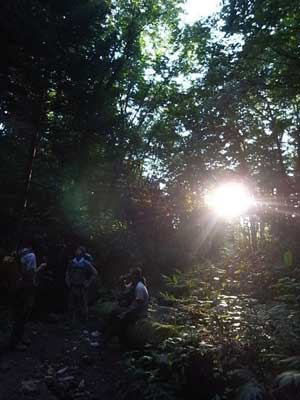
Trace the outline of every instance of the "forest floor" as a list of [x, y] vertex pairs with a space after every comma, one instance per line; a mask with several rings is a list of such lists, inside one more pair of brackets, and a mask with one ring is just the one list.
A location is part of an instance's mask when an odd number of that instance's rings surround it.
[[12, 352], [7, 349], [6, 343], [3, 343], [0, 353], [0, 400], [26, 400], [31, 399], [40, 400], [97, 399], [106, 400], [118, 398], [117, 392], [120, 381], [124, 375], [120, 364], [121, 356], [120, 349], [111, 345], [108, 347], [104, 345], [101, 333], [101, 326], [95, 316], [91, 315], [89, 322], [85, 326], [71, 327], [62, 316], [56, 322], [50, 323], [33, 322], [29, 324], [27, 331], [31, 344], [25, 352]]
[[91, 309], [89, 323], [72, 327], [64, 316], [60, 315], [51, 322], [29, 322], [28, 335], [32, 343], [26, 352], [10, 352], [7, 348], [9, 326], [7, 309], [0, 318], [0, 400], [96, 400], [124, 399], [139, 400], [145, 398], [150, 400], [183, 399], [246, 399], [299, 400], [300, 380], [300, 339], [299, 285], [293, 276], [289, 277], [279, 275], [275, 280], [266, 268], [255, 272], [249, 267], [249, 276], [244, 273], [245, 266], [241, 263], [243, 268], [222, 268], [209, 264], [189, 273], [177, 273], [165, 279], [166, 283], [162, 291], [152, 294], [148, 322], [152, 325], [142, 324], [136, 330], [133, 343], [146, 342], [143, 346], [125, 350], [113, 341], [106, 345], [103, 339], [104, 315], [101, 313], [110, 309], [103, 306], [112, 301], [111, 293], [100, 292], [99, 301]]

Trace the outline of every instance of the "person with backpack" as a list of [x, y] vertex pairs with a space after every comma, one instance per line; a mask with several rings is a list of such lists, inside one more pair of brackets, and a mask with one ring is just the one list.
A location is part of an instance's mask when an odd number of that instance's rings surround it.
[[69, 303], [69, 309], [71, 313], [72, 317], [72, 321], [75, 322], [77, 316], [83, 318], [86, 322], [88, 318], [88, 306], [87, 293], [88, 289], [93, 281], [95, 280], [98, 273], [92, 264], [85, 258], [86, 250], [81, 246], [76, 249], [75, 256], [72, 260], [67, 270], [66, 277], [66, 283], [70, 290]]
[[12, 302], [13, 326], [10, 341], [10, 348], [14, 350], [25, 351], [30, 342], [24, 338], [24, 333], [26, 325], [29, 319], [30, 313], [31, 313], [34, 301], [35, 279], [37, 268], [37, 262], [35, 253], [31, 247], [32, 246], [24, 246], [18, 252], [20, 269], [16, 283], [15, 291]]

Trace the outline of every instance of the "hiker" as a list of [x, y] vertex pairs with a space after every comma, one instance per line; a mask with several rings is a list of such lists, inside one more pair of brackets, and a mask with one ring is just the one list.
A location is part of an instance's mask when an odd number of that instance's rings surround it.
[[13, 326], [10, 341], [10, 347], [17, 350], [24, 351], [30, 343], [29, 341], [24, 338], [24, 333], [34, 302], [34, 296], [35, 276], [37, 268], [37, 262], [35, 253], [30, 246], [19, 249], [18, 253], [20, 264], [20, 272], [16, 282], [16, 289], [14, 294], [12, 303], [13, 319]]
[[[43, 263], [37, 268], [35, 276], [35, 301], [38, 306], [39, 307], [35, 307], [34, 313], [35, 317], [37, 317], [42, 320], [48, 320], [50, 315], [53, 310], [53, 294], [55, 290], [52, 267], [49, 263], [48, 259], [45, 255], [43, 258]], [[56, 298], [56, 291], [55, 296]]]
[[72, 315], [72, 320], [74, 323], [76, 319], [76, 315], [80, 315], [86, 322], [88, 318], [88, 308], [87, 291], [91, 284], [95, 279], [98, 274], [97, 270], [94, 267], [85, 257], [86, 252], [84, 247], [81, 246], [76, 249], [75, 255], [70, 264], [66, 274], [66, 281], [67, 285], [70, 289], [69, 305], [69, 309]]
[[133, 290], [133, 296], [132, 300], [126, 309], [119, 314], [118, 317], [122, 322], [123, 320], [123, 325], [136, 322], [139, 319], [147, 317], [148, 313], [149, 297], [145, 279], [143, 276], [141, 268], [135, 268], [131, 273], [131, 285], [126, 287], [127, 290]]
[[[124, 296], [118, 299], [120, 307], [114, 315], [110, 325], [106, 334], [107, 339], [115, 335], [119, 337], [120, 342], [126, 344], [126, 336], [128, 327], [135, 324], [139, 320], [147, 317], [148, 313], [149, 297], [145, 279], [143, 276], [141, 268], [136, 268], [131, 271], [129, 277], [124, 278]], [[125, 307], [124, 305], [125, 301], [128, 301]]]
[[67, 244], [65, 242], [63, 237], [57, 242], [52, 244], [48, 259], [52, 272], [53, 276], [53, 286], [55, 289], [55, 297], [52, 302], [53, 311], [58, 312], [66, 312], [68, 309], [69, 289], [66, 283], [66, 275], [70, 262], [70, 256]]

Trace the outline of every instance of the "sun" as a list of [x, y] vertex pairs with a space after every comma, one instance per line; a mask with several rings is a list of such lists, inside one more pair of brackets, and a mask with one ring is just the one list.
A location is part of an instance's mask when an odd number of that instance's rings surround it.
[[239, 216], [247, 212], [250, 208], [254, 206], [255, 202], [254, 198], [251, 194], [247, 187], [240, 183], [233, 182], [229, 182], [221, 185], [213, 190], [207, 194], [205, 201], [208, 207], [210, 207], [215, 213], [221, 217], [227, 218], [231, 218]]

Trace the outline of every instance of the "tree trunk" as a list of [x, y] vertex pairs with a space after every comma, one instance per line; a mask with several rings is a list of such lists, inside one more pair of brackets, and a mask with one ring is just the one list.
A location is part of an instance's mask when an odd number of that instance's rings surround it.
[[22, 238], [24, 223], [28, 202], [28, 197], [31, 185], [32, 179], [33, 167], [36, 154], [36, 151], [39, 138], [39, 133], [36, 127], [31, 134], [29, 147], [27, 161], [24, 173], [24, 184], [22, 192], [20, 197], [20, 201], [17, 214], [18, 216], [17, 242], [18, 244]]
[[290, 186], [289, 179], [284, 162], [284, 158], [282, 148], [282, 133], [275, 118], [273, 118], [271, 122], [270, 126], [276, 147], [278, 166], [278, 185], [277, 189], [279, 193], [283, 198], [287, 198], [290, 193]]
[[300, 193], [300, 125], [298, 128], [297, 126], [296, 143], [296, 159], [294, 172], [295, 176], [296, 189], [297, 193]]
[[250, 237], [251, 247], [254, 252], [257, 248], [257, 225], [256, 220], [253, 216], [251, 217], [250, 218]]

